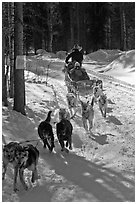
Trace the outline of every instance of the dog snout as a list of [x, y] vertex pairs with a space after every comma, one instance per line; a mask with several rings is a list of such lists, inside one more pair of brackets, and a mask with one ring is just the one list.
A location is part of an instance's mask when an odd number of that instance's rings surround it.
[[11, 155], [9, 154], [7, 156], [9, 160], [11, 157]]
[[65, 135], [66, 133], [66, 131], [62, 131], [62, 135]]
[[12, 158], [13, 156], [13, 154], [12, 154], [9, 152], [6, 154], [8, 159]]
[[20, 161], [19, 159], [18, 164], [21, 165], [21, 160]]

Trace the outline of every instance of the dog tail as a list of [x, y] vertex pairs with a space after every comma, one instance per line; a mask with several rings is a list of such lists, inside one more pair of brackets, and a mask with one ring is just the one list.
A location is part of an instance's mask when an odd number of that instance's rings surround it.
[[49, 111], [47, 117], [45, 121], [49, 123], [50, 123], [51, 119], [51, 115], [52, 111]]
[[95, 98], [93, 95], [91, 102], [91, 106], [93, 107], [94, 106]]

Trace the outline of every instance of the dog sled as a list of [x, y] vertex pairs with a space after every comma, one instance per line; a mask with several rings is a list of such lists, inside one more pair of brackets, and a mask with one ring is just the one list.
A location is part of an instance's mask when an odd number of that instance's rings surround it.
[[87, 95], [92, 93], [93, 89], [94, 86], [98, 86], [99, 85], [102, 90], [103, 88], [103, 84], [102, 80], [98, 79], [100, 78], [94, 77], [91, 79], [88, 75], [85, 69], [84, 68], [80, 68], [81, 74], [82, 75], [81, 80], [78, 80], [78, 76], [75, 81], [75, 77], [72, 77], [71, 72], [72, 69], [74, 69], [74, 67], [72, 63], [69, 63], [67, 67], [66, 65], [64, 69], [65, 75], [65, 83], [67, 87], [69, 93], [70, 92], [74, 93], [78, 92], [82, 95]]

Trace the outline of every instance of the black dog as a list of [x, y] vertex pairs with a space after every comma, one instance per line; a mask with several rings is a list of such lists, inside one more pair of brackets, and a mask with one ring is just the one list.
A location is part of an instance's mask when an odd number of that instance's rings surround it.
[[54, 142], [54, 136], [52, 127], [50, 123], [51, 117], [51, 115], [52, 111], [49, 111], [47, 116], [46, 120], [41, 122], [38, 127], [38, 132], [39, 136], [42, 140], [44, 144], [44, 148], [46, 148], [47, 145], [48, 147], [48, 148], [50, 151], [51, 153], [54, 147], [55, 147]]
[[58, 124], [57, 122], [56, 129], [58, 140], [60, 144], [62, 149], [60, 150], [62, 151], [66, 150], [64, 151], [69, 152], [69, 150], [65, 148], [64, 141], [66, 141], [66, 146], [67, 148], [69, 144], [69, 149], [72, 150], [72, 135], [73, 127], [69, 120], [65, 119], [62, 119]]

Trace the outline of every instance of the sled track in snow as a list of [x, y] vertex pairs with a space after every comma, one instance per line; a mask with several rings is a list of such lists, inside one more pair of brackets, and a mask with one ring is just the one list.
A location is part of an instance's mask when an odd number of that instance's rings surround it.
[[88, 72], [89, 76], [94, 76], [98, 77], [106, 82], [107, 82], [116, 86], [119, 86], [126, 89], [131, 93], [132, 91], [134, 94], [135, 89], [135, 85], [133, 85], [129, 83], [123, 81], [115, 78], [111, 76], [96, 72], [92, 70], [89, 71], [88, 69]]

